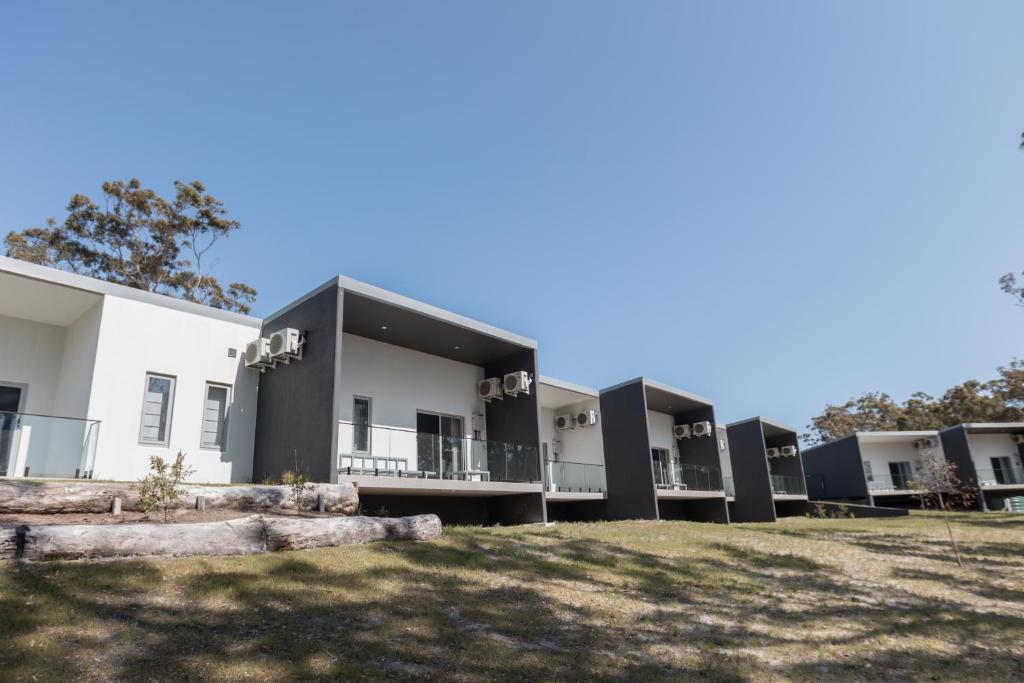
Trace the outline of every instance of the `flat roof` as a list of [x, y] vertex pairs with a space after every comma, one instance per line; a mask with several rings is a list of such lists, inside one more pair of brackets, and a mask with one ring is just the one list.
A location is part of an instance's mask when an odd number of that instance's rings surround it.
[[675, 411], [699, 407], [714, 407], [713, 401], [696, 394], [641, 376], [600, 390], [601, 394], [626, 386], [637, 383], [642, 383], [648, 403], [648, 409], [658, 412]]
[[1004, 423], [966, 423], [956, 426], [962, 426], [970, 433], [1009, 433], [1024, 430], [1024, 422], [1008, 422]]
[[[455, 313], [382, 288], [342, 275], [338, 275], [266, 317], [265, 320], [270, 321], [327, 289], [337, 287], [343, 291], [347, 299], [349, 295], [354, 295], [358, 301], [354, 301], [360, 312], [375, 317], [383, 315], [386, 307], [403, 311], [456, 328], [460, 328], [510, 344], [535, 350], [538, 344], [535, 340]], [[403, 346], [408, 345], [397, 341], [393, 342], [381, 335], [375, 335], [370, 338]], [[367, 337], [366, 330], [346, 330], [352, 333]]]
[[599, 392], [595, 389], [545, 376], [540, 376], [538, 383], [538, 399], [542, 408], [559, 408], [575, 404], [585, 400], [599, 397]]
[[754, 421], [760, 421], [766, 437], [769, 436], [777, 436], [786, 433], [798, 434], [796, 430], [786, 425], [760, 416], [753, 417], [729, 423], [727, 426], [728, 427]]
[[923, 438], [938, 437], [938, 430], [918, 430], [916, 431], [874, 431], [866, 432], [860, 431], [853, 433], [858, 439], [870, 443], [896, 443], [905, 441], [909, 442]]
[[123, 298], [185, 312], [258, 328], [261, 324], [261, 319], [247, 315], [179, 299], [174, 297], [101, 280], [0, 255], [0, 273], [7, 273], [28, 279], [59, 286], [78, 291]]

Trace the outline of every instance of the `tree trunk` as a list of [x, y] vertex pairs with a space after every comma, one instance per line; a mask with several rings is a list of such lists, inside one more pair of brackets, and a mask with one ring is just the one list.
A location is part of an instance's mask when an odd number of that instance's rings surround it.
[[[5, 480], [0, 482], [0, 513], [49, 514], [72, 513], [109, 513], [115, 496], [122, 498], [122, 511], [139, 511], [139, 495], [131, 483], [106, 483], [83, 481], [54, 482]], [[185, 495], [173, 503], [173, 508], [194, 508], [196, 496], [205, 496], [207, 509], [267, 510], [280, 509], [294, 509], [290, 488], [286, 486], [201, 486], [184, 484]], [[300, 508], [311, 510], [316, 509], [318, 495], [323, 495], [326, 511], [353, 516], [358, 505], [358, 491], [353, 485], [347, 484], [317, 484], [300, 499]]]
[[76, 524], [32, 526], [23, 528], [24, 544], [21, 558], [33, 560], [80, 559], [143, 556], [230, 555], [261, 553], [265, 548], [265, 530], [262, 518], [256, 515], [223, 522], [187, 524], [115, 524], [82, 525]]
[[441, 522], [435, 514], [396, 518], [353, 517], [347, 518], [269, 518], [265, 520], [267, 531], [267, 548], [272, 551], [311, 548], [387, 540], [428, 540], [441, 536]]

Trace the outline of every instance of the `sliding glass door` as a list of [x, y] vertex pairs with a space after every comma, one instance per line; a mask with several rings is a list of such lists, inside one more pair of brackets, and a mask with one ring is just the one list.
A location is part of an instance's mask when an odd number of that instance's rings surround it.
[[422, 412], [417, 412], [417, 445], [418, 469], [431, 473], [435, 476], [448, 479], [460, 476], [466, 469], [464, 454], [464, 440], [463, 421], [461, 417]]

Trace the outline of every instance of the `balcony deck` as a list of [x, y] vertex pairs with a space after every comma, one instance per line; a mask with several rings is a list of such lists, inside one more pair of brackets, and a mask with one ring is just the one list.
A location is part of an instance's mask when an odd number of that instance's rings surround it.
[[401, 477], [391, 475], [353, 474], [338, 474], [338, 483], [353, 483], [362, 492], [378, 495], [412, 495], [462, 497], [484, 497], [543, 492], [543, 485], [539, 482], [534, 483], [425, 478]]
[[721, 490], [715, 491], [680, 489], [663, 489], [659, 488], [657, 491], [657, 498], [662, 500], [699, 499], [723, 499], [726, 497], [725, 492]]

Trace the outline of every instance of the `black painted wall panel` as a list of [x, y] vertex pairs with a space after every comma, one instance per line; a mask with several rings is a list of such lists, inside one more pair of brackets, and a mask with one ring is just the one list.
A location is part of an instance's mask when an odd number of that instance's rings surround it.
[[728, 426], [727, 430], [736, 496], [734, 504], [735, 514], [732, 518], [732, 522], [776, 522], [776, 514], [765, 447], [765, 441], [760, 420], [753, 419]]
[[811, 498], [824, 500], [833, 499], [870, 501], [869, 492], [864, 474], [859, 443], [855, 434], [804, 451], [801, 455], [808, 482], [808, 493]]
[[617, 388], [602, 392], [600, 396], [600, 402], [606, 473], [608, 488], [607, 510], [608, 518], [613, 520], [630, 519], [659, 519], [651, 457], [644, 385], [638, 381]]
[[267, 477], [278, 480], [283, 470], [299, 467], [315, 482], [330, 482], [335, 477], [334, 455], [337, 426], [336, 392], [340, 384], [337, 380], [340, 369], [340, 340], [339, 329], [341, 298], [338, 287], [330, 287], [273, 319], [265, 321], [261, 333], [265, 337], [280, 329], [288, 327], [298, 329], [307, 336], [302, 360], [265, 371], [260, 378], [257, 403], [258, 408], [254, 449], [254, 481], [261, 481]]
[[[978, 475], [971, 454], [968, 432], [962, 424], [943, 430], [939, 432], [945, 458], [956, 466], [957, 475], [963, 484], [977, 488]], [[986, 510], [985, 496], [977, 495], [974, 506], [979, 510]]]
[[680, 520], [700, 522], [729, 523], [728, 506], [724, 497], [719, 499], [673, 500], [662, 499], [658, 501], [660, 518], [666, 520]]

